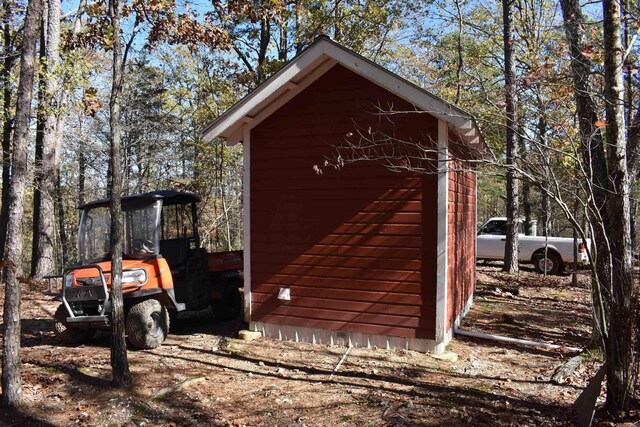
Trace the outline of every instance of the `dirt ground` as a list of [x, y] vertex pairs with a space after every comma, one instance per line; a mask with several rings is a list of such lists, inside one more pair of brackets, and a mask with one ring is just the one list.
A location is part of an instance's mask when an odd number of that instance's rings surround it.
[[[346, 348], [278, 341], [263, 338], [250, 342], [235, 340], [241, 322], [214, 323], [208, 311], [176, 321], [165, 344], [152, 351], [128, 351], [134, 386], [126, 392], [110, 388], [109, 335], [101, 334], [89, 343], [75, 348], [62, 346], [54, 337], [51, 319], [57, 304], [42, 294], [43, 287], [31, 283], [23, 287], [23, 407], [18, 411], [0, 410], [0, 425], [111, 426], [198, 426], [202, 425], [259, 426], [314, 426], [515, 425], [573, 425], [572, 405], [601, 363], [592, 355], [561, 386], [550, 381], [555, 370], [577, 354], [566, 349], [547, 350], [456, 336], [447, 349], [458, 356], [457, 361], [440, 360], [414, 351], [353, 348], [334, 377], [329, 377]], [[477, 288], [473, 306], [461, 328], [581, 348], [590, 341], [590, 310], [587, 277], [582, 274], [577, 287], [572, 286], [570, 276], [543, 277], [526, 269], [517, 278], [504, 275], [497, 265], [479, 266]], [[629, 422], [640, 419], [637, 412], [631, 412]]]

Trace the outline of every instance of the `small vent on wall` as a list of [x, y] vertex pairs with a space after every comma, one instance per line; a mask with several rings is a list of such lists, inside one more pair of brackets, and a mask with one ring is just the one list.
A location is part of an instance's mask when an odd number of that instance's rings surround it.
[[278, 300], [285, 301], [290, 301], [291, 297], [290, 292], [290, 288], [280, 288], [278, 294]]

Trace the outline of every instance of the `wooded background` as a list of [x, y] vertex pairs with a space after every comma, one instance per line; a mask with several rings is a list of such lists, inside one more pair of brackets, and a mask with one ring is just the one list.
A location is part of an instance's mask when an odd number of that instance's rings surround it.
[[[228, 147], [218, 141], [207, 145], [200, 140], [203, 127], [286, 63], [322, 33], [477, 116], [487, 141], [500, 160], [505, 154], [505, 115], [501, 5], [464, 1], [428, 2], [398, 1], [337, 1], [179, 2], [134, 2], [125, 8], [124, 38], [127, 53], [122, 103], [124, 194], [171, 188], [193, 191], [205, 198], [201, 208], [202, 239], [210, 251], [241, 248], [241, 193], [242, 159], [240, 147]], [[54, 257], [35, 276], [59, 271], [63, 265], [76, 258], [77, 205], [106, 196], [109, 141], [109, 102], [111, 63], [105, 5], [99, 2], [64, 3], [60, 24], [59, 61], [47, 61], [46, 24], [42, 27], [37, 78], [38, 118], [34, 118], [28, 153], [32, 185], [26, 190], [24, 245], [31, 247], [40, 215], [52, 219], [44, 240], [51, 241]], [[523, 159], [539, 155], [531, 139], [558, 149], [571, 147], [577, 136], [570, 62], [558, 3], [550, 1], [515, 1], [514, 6], [519, 142]], [[8, 178], [10, 145], [25, 2], [5, 1], [2, 13], [3, 28], [2, 101], [5, 182]], [[523, 215], [537, 220], [542, 233], [548, 226], [552, 235], [571, 235], [571, 226], [548, 200], [527, 183], [522, 188]], [[487, 169], [480, 176], [478, 219], [504, 214], [504, 171]], [[44, 125], [48, 116], [63, 120], [63, 128], [43, 153]], [[598, 42], [598, 12], [594, 11], [592, 32], [594, 60], [603, 54]], [[55, 188], [54, 201], [38, 209], [41, 187]], [[46, 82], [57, 81], [49, 91], [59, 97], [48, 107]], [[38, 244], [25, 258], [25, 267], [38, 257]], [[635, 97], [635, 79], [628, 79], [629, 97]], [[570, 194], [576, 187], [562, 170]], [[636, 53], [632, 50], [628, 63], [634, 63]], [[42, 172], [36, 175], [36, 163], [42, 164]], [[55, 182], [41, 180], [50, 175]]]

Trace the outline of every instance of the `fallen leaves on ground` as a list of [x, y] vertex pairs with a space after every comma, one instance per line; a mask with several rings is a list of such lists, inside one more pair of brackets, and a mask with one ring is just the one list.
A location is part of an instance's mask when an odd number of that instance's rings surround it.
[[[110, 387], [109, 336], [101, 332], [90, 343], [77, 347], [64, 347], [54, 338], [51, 319], [58, 303], [43, 295], [42, 284], [24, 284], [23, 315], [23, 407], [18, 411], [0, 410], [0, 425], [153, 426], [191, 426], [210, 425], [237, 426], [283, 425], [332, 426], [388, 425], [393, 426], [438, 425], [573, 425], [572, 404], [600, 364], [595, 357], [587, 358], [561, 386], [550, 381], [553, 373], [576, 353], [519, 346], [463, 337], [454, 339], [446, 348], [458, 357], [442, 361], [414, 351], [353, 348], [333, 378], [328, 378], [345, 351], [344, 347], [287, 342], [262, 338], [248, 343], [234, 338], [243, 325], [238, 322], [215, 323], [207, 310], [176, 320], [167, 341], [159, 349], [128, 351], [134, 386], [128, 390], [117, 390]], [[580, 275], [578, 285], [573, 287], [570, 275], [544, 277], [527, 270], [511, 277], [492, 265], [479, 267], [474, 305], [460, 327], [471, 330], [582, 348], [588, 344], [591, 334], [588, 276]]]

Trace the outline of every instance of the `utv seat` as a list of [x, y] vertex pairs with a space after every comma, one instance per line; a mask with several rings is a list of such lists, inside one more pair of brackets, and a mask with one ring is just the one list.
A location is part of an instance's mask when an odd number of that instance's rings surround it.
[[173, 275], [183, 273], [188, 256], [189, 248], [189, 239], [169, 239], [169, 240], [160, 240], [160, 253], [166, 260]]

